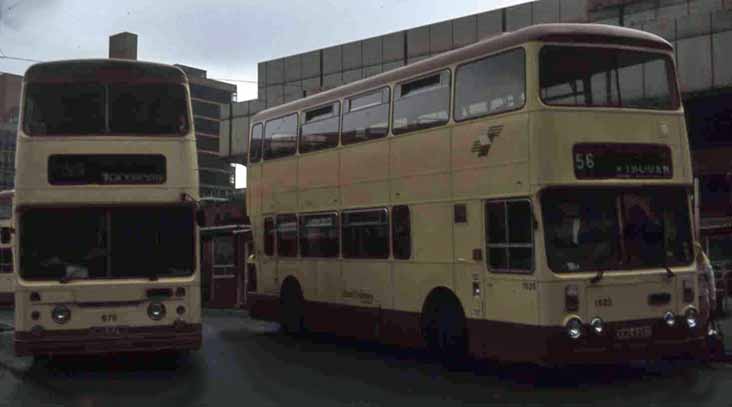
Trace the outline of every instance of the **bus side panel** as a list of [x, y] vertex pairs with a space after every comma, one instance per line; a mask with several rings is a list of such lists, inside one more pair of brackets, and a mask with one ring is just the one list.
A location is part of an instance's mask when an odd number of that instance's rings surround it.
[[254, 221], [255, 217], [262, 213], [262, 197], [263, 187], [261, 178], [262, 170], [262, 166], [254, 164], [247, 167], [246, 211], [252, 221]]
[[339, 152], [336, 150], [328, 150], [299, 156], [298, 181], [299, 195], [299, 210], [304, 212], [315, 211], [332, 208], [339, 204], [339, 192], [338, 188], [339, 176]]
[[316, 275], [312, 273], [306, 273], [306, 269], [302, 267], [300, 259], [292, 258], [279, 257], [277, 261], [277, 279], [278, 285], [276, 294], [279, 298], [281, 287], [286, 278], [290, 276], [296, 279], [300, 286], [303, 296], [306, 301], [312, 301], [317, 299], [316, 282]]
[[269, 161], [262, 172], [262, 178], [268, 181], [262, 185], [263, 212], [268, 213], [272, 212], [277, 213], [295, 212], [297, 209], [297, 159], [293, 157]]
[[377, 140], [373, 142], [367, 142], [363, 144], [357, 144], [340, 150], [341, 157], [340, 162], [342, 206], [346, 208], [351, 207], [363, 207], [383, 205], [388, 201], [389, 195], [388, 172], [388, 155], [389, 143]]
[[279, 287], [277, 275], [277, 267], [276, 258], [268, 256], [264, 253], [263, 243], [264, 235], [264, 217], [251, 218], [254, 223], [254, 237], [256, 241], [255, 245], [258, 259], [257, 276], [257, 289], [259, 294], [279, 296]]
[[519, 324], [538, 325], [539, 321], [537, 281], [531, 278], [521, 278], [516, 276], [496, 274], [491, 274], [487, 279], [484, 299], [485, 303], [485, 319], [493, 321], [509, 322]]
[[452, 217], [452, 204], [444, 204], [411, 205], [412, 247], [412, 258], [408, 261], [393, 261], [393, 286], [394, 300], [393, 311], [385, 311], [383, 323], [384, 330], [382, 338], [385, 342], [407, 345], [421, 345], [420, 321], [423, 305], [430, 292], [437, 287], [444, 287], [454, 291], [455, 281], [453, 272]]
[[[483, 202], [477, 200], [466, 203], [466, 222], [454, 223], [453, 235], [455, 255], [455, 291], [465, 308], [466, 318], [483, 318], [483, 301], [482, 297], [486, 276], [484, 235], [483, 208]], [[474, 284], [476, 284], [479, 292], [475, 293]], [[480, 254], [479, 258], [475, 259], [475, 254]]]
[[452, 146], [453, 164], [453, 190], [455, 199], [479, 198], [525, 195], [529, 194], [529, 153], [528, 114], [512, 113], [489, 120], [482, 120], [455, 126], [453, 130]]
[[359, 260], [343, 260], [342, 268], [349, 271], [343, 273], [343, 286], [337, 302], [345, 306], [336, 311], [339, 322], [338, 333], [346, 336], [364, 339], [377, 339], [379, 334], [378, 328], [380, 323], [381, 307], [390, 308], [392, 300], [391, 280], [391, 266], [387, 260], [380, 261], [376, 260], [365, 261]]
[[309, 273], [314, 276], [315, 282], [316, 296], [313, 303], [307, 304], [308, 308], [306, 312], [306, 323], [309, 330], [323, 332], [333, 332], [337, 330], [338, 326], [332, 317], [332, 308], [327, 304], [337, 304], [343, 289], [343, 284], [340, 271], [341, 267], [341, 262], [337, 259], [302, 259], [301, 264], [304, 273]]
[[398, 136], [390, 140], [391, 145], [390, 150], [391, 203], [415, 201], [449, 200], [451, 195], [450, 184], [450, 146], [449, 129], [442, 128], [438, 130]]

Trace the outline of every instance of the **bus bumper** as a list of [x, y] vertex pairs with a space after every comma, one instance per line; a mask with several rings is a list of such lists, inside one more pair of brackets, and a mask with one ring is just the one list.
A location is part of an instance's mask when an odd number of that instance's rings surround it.
[[[699, 327], [692, 330], [678, 323], [676, 327], [669, 327], [659, 320], [608, 322], [602, 334], [594, 334], [587, 326], [579, 339], [570, 339], [564, 327], [541, 327], [512, 324], [503, 324], [485, 321], [471, 321], [470, 334], [471, 353], [475, 356], [520, 362], [527, 362], [554, 365], [593, 364], [621, 364], [637, 361], [668, 360], [706, 360], [708, 355], [706, 329]], [[652, 335], [646, 338], [618, 339], [618, 332], [625, 328], [652, 326]], [[481, 339], [486, 337], [491, 339], [487, 341]]]
[[47, 330], [16, 332], [14, 338], [14, 348], [16, 356], [69, 355], [104, 354], [129, 352], [180, 351], [197, 350], [201, 348], [202, 336], [201, 324], [181, 324], [164, 326], [118, 328], [114, 329], [96, 328], [77, 330]]

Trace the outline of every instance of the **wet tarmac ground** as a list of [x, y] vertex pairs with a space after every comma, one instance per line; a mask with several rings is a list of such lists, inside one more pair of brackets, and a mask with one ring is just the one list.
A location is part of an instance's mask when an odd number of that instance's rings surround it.
[[[244, 312], [208, 310], [205, 314], [203, 349], [183, 359], [171, 355], [65, 358], [35, 362], [30, 358], [16, 358], [12, 355], [11, 332], [0, 332], [0, 405], [17, 406], [231, 406], [415, 406], [490, 405], [513, 406], [563, 405], [572, 406], [608, 405], [710, 406], [732, 405], [732, 365], [670, 362], [614, 367], [590, 366], [556, 369], [477, 362], [451, 370], [420, 352], [336, 339], [328, 336], [310, 336], [294, 339], [277, 334], [277, 325], [250, 320]], [[0, 315], [0, 323], [13, 316], [3, 311]]]

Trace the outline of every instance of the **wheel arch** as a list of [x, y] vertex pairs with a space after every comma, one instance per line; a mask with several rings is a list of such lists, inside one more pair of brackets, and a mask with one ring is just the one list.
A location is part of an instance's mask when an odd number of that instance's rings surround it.
[[439, 286], [433, 288], [426, 296], [422, 304], [421, 312], [423, 319], [425, 314], [431, 310], [431, 306], [448, 301], [454, 302], [459, 308], [464, 318], [468, 319], [465, 312], [465, 308], [459, 298], [452, 289], [444, 286]]
[[280, 286], [280, 299], [285, 295], [286, 291], [292, 289], [296, 290], [299, 294], [302, 299], [303, 293], [302, 286], [297, 278], [289, 274], [282, 282]]

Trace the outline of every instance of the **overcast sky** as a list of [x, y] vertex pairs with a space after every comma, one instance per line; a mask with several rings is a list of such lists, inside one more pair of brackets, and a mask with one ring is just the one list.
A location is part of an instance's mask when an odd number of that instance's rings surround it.
[[[99, 57], [108, 56], [108, 37], [123, 30], [138, 34], [138, 59], [189, 65], [208, 70], [208, 77], [256, 81], [258, 62], [440, 21], [525, 2], [525, 0], [446, 0], [436, 1], [414, 0], [237, 0], [0, 0], [0, 51], [8, 56], [40, 60]], [[23, 74], [31, 62], [4, 60], [0, 53], [0, 72]], [[256, 98], [256, 85], [238, 82], [239, 101]]]

